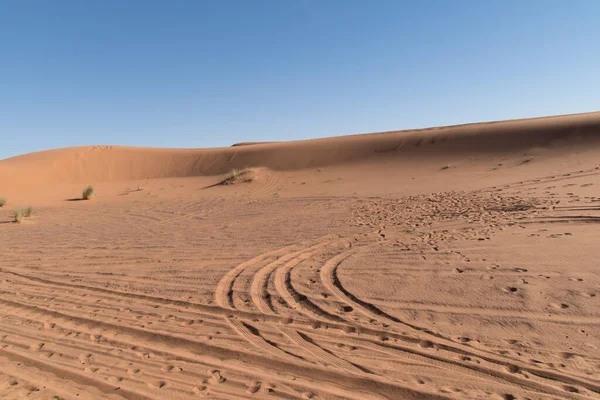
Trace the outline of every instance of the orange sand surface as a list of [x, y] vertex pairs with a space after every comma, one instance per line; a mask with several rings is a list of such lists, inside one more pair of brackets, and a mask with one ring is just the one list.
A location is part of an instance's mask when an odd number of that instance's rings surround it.
[[[275, 143], [247, 143], [218, 149], [164, 149], [103, 146], [69, 148], [28, 154], [0, 161], [0, 196], [8, 200], [0, 212], [0, 397], [44, 399], [416, 399], [600, 399], [600, 121], [600, 113], [586, 114]], [[32, 205], [34, 212], [20, 223], [12, 222], [13, 209]], [[96, 197], [79, 202], [83, 187], [94, 186]]]

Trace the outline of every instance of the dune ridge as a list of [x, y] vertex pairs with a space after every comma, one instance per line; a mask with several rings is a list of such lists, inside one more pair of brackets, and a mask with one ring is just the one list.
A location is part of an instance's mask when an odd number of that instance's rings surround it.
[[109, 146], [86, 146], [44, 151], [0, 160], [0, 176], [8, 180], [12, 174], [27, 173], [30, 179], [49, 182], [82, 183], [172, 177], [207, 176], [223, 174], [235, 168], [264, 167], [279, 171], [323, 167], [391, 157], [439, 157], [449, 153], [460, 154], [494, 154], [540, 147], [577, 146], [597, 146], [600, 142], [600, 112], [592, 113], [518, 120], [471, 124], [414, 130], [355, 135], [290, 142], [262, 143], [224, 148], [202, 149], [174, 149]]

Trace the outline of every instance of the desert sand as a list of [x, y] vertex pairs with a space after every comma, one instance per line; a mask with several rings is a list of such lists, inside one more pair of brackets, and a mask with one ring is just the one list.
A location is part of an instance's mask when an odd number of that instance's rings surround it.
[[[69, 148], [28, 154], [0, 161], [0, 195], [9, 201], [0, 211], [0, 398], [58, 399], [424, 399], [600, 399], [600, 119], [600, 113], [585, 114], [274, 143], [247, 143], [219, 149], [162, 149], [103, 146]], [[12, 223], [12, 210], [32, 205], [34, 214], [20, 223]], [[79, 201], [82, 189], [90, 183], [97, 194], [92, 200]], [[246, 169], [241, 178], [221, 184], [232, 169]]]

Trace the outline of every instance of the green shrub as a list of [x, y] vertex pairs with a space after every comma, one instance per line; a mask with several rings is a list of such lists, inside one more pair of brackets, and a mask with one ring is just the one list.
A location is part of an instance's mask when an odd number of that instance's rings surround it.
[[2, 197], [0, 197], [0, 207], [3, 207], [6, 203], [6, 199]]
[[22, 212], [20, 209], [15, 209], [13, 212], [13, 222], [17, 223], [21, 223], [23, 217]]
[[88, 200], [94, 197], [96, 195], [92, 186], [89, 186], [85, 188], [82, 193], [82, 199], [84, 200]]
[[27, 218], [31, 216], [33, 211], [32, 207], [30, 206], [29, 205], [26, 209], [22, 210], [22, 212], [23, 216]]

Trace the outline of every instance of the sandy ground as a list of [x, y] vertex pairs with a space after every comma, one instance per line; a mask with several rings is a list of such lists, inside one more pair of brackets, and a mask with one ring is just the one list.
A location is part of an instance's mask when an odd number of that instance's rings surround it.
[[[143, 149], [102, 146], [53, 150], [0, 161], [0, 195], [9, 200], [0, 213], [0, 397], [56, 399], [188, 399], [409, 399], [413, 398], [568, 399], [600, 399], [600, 114], [582, 115], [282, 143], [242, 145], [224, 149], [194, 150]], [[230, 169], [252, 167], [244, 179], [228, 185], [217, 185]], [[18, 224], [11, 222], [12, 209], [32, 204], [35, 213]], [[76, 201], [84, 186], [93, 183], [97, 196], [91, 201]]]

